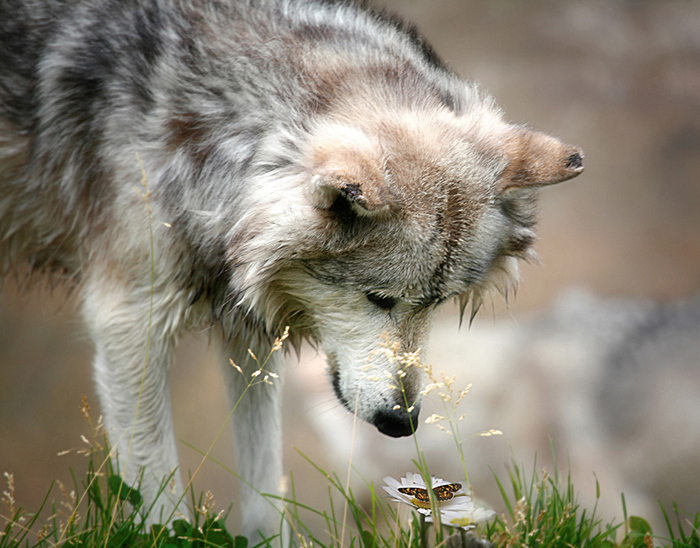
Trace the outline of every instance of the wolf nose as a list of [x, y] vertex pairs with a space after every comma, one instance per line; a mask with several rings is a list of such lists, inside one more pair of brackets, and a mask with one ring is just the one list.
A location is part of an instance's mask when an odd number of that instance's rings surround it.
[[416, 404], [409, 414], [404, 408], [389, 411], [381, 410], [377, 411], [373, 418], [372, 422], [381, 433], [393, 437], [400, 437], [412, 435], [418, 427], [418, 418], [420, 411], [420, 406]]

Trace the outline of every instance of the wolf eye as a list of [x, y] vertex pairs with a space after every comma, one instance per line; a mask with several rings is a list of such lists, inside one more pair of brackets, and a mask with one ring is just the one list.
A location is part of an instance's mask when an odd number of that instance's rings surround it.
[[391, 297], [387, 297], [371, 292], [366, 294], [367, 300], [377, 306], [383, 310], [388, 311], [392, 309], [396, 304], [397, 300]]

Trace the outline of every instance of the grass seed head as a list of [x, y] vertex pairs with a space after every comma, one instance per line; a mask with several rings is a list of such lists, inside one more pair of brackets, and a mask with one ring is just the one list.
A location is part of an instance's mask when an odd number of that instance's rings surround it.
[[288, 338], [289, 334], [289, 326], [286, 326], [282, 336], [275, 339], [271, 352], [275, 352], [281, 350], [283, 346], [284, 341]]
[[4, 472], [7, 484], [7, 490], [3, 492], [2, 501], [8, 509], [12, 517], [15, 513], [15, 489], [14, 476], [12, 473]]
[[446, 420], [446, 417], [436, 414], [434, 414], [425, 419], [425, 423], [428, 424], [435, 424], [442, 420]]
[[483, 437], [485, 437], [498, 436], [503, 435], [502, 431], [493, 429], [490, 430], [485, 432], [480, 433], [479, 435]]
[[81, 404], [79, 408], [81, 414], [85, 420], [90, 421], [90, 406], [88, 402], [86, 395], [82, 395], [81, 398]]
[[229, 359], [230, 364], [242, 375], [244, 374], [240, 366], [239, 366], [231, 359]]
[[213, 494], [210, 490], [206, 492], [203, 500], [201, 506], [195, 506], [196, 511], [203, 517], [207, 517], [211, 514], [213, 510], [216, 505], [216, 500], [215, 502]]

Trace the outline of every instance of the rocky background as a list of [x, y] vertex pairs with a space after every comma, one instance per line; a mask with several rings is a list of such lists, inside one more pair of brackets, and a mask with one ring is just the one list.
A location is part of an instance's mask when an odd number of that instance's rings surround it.
[[[456, 72], [478, 81], [496, 97], [512, 121], [527, 123], [585, 149], [587, 171], [576, 180], [542, 191], [539, 251], [543, 264], [525, 265], [518, 297], [507, 309], [497, 297], [470, 328], [459, 329], [456, 308], [447, 306], [437, 322], [428, 355], [436, 370], [457, 375], [456, 386], [474, 385], [459, 408], [467, 417], [460, 423], [470, 480], [478, 497], [503, 512], [491, 469], [504, 479], [512, 455], [530, 470], [534, 459], [551, 470], [553, 445], [561, 473], [571, 472], [585, 506], [594, 504], [596, 476], [601, 484], [600, 510], [605, 519], [621, 518], [620, 492], [625, 492], [629, 513], [644, 515], [660, 525], [657, 499], [695, 514], [700, 506], [700, 340], [700, 262], [700, 3], [689, 1], [639, 1], [384, 0], [380, 3], [414, 21]], [[90, 433], [78, 410], [82, 393], [92, 402], [94, 416], [99, 413], [90, 370], [91, 350], [70, 295], [60, 288], [22, 291], [9, 282], [0, 294], [0, 472], [14, 472], [18, 504], [35, 510], [54, 479], [70, 484], [69, 466], [80, 476], [86, 468], [83, 456], [57, 453], [82, 446], [81, 435]], [[326, 481], [298, 453], [345, 478], [349, 461], [367, 481], [379, 483], [384, 476], [413, 471], [414, 442], [384, 438], [368, 425], [358, 424], [354, 434], [352, 417], [338, 407], [323, 375], [323, 356], [307, 348], [298, 361], [292, 354], [286, 384], [285, 457], [300, 502], [327, 509]], [[177, 437], [205, 452], [228, 414], [216, 364], [205, 338], [186, 336], [173, 369], [173, 400]], [[463, 476], [453, 440], [431, 425], [421, 425], [418, 440], [435, 474], [455, 481]], [[234, 501], [230, 523], [235, 529], [237, 486], [231, 474], [210, 461], [194, 482], [198, 491], [211, 490], [222, 509]], [[234, 464], [231, 436], [227, 429], [212, 454], [226, 464]], [[179, 449], [185, 477], [197, 468], [201, 457], [183, 443]], [[442, 409], [434, 396], [424, 406], [423, 418]], [[351, 483], [360, 499], [367, 490], [356, 472]], [[486, 439], [475, 434], [495, 427], [505, 435]], [[323, 524], [309, 517], [311, 525], [322, 532]]]

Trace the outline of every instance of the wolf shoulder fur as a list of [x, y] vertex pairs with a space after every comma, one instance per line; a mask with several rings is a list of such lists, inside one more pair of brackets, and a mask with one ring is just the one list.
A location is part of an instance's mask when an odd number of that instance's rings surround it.
[[[583, 170], [582, 152], [551, 137], [506, 121], [490, 97], [449, 70], [415, 30], [395, 19], [349, 3], [314, 0], [2, 0], [0, 26], [0, 261], [1, 272], [47, 272], [66, 279], [80, 295], [83, 315], [95, 345], [95, 378], [112, 443], [119, 448], [119, 464], [130, 482], [143, 470], [142, 490], [151, 503], [162, 481], [178, 467], [168, 391], [168, 367], [182, 329], [221, 331], [223, 375], [233, 404], [248, 384], [228, 363], [228, 357], [253, 372], [248, 347], [261, 356], [288, 324], [294, 345], [306, 338], [320, 345], [327, 356], [331, 381], [342, 404], [390, 436], [408, 435], [415, 429], [424, 377], [417, 369], [404, 378], [405, 397], [416, 404], [409, 414], [399, 391], [375, 378], [395, 374], [396, 365], [378, 350], [387, 335], [404, 352], [418, 351], [424, 344], [436, 307], [453, 297], [478, 308], [483, 291], [506, 288], [517, 282], [517, 259], [533, 257], [534, 189], [574, 177]], [[279, 508], [256, 493], [277, 493], [281, 470], [279, 384], [255, 386], [241, 402], [234, 418], [236, 452], [243, 485], [244, 533], [269, 535], [279, 530]], [[177, 473], [174, 486], [161, 496], [148, 518], [152, 523], [170, 518], [183, 488]], [[267, 367], [278, 373], [282, 359], [275, 354]], [[148, 188], [137, 193], [144, 170]]]

